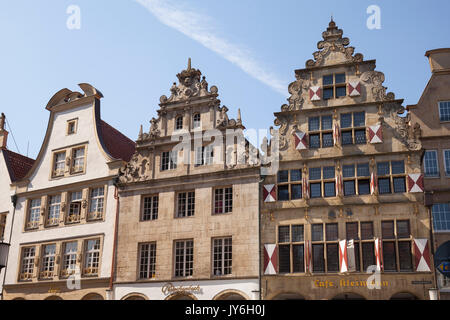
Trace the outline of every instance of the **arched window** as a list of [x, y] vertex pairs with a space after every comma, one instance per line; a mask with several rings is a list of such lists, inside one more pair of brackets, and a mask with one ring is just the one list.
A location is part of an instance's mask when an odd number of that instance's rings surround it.
[[201, 117], [199, 113], [195, 113], [197, 114], [194, 114], [193, 119], [193, 128], [196, 129], [201, 127]]
[[176, 119], [175, 124], [175, 130], [181, 130], [183, 127], [183, 118], [182, 116], [178, 116]]

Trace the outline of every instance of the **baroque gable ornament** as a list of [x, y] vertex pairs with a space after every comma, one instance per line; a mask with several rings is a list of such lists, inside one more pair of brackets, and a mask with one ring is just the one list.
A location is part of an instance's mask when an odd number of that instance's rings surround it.
[[349, 38], [343, 37], [343, 30], [338, 28], [332, 19], [327, 29], [322, 35], [324, 40], [318, 42], [317, 47], [320, 50], [313, 53], [314, 59], [308, 60], [306, 63], [306, 68], [327, 65], [331, 59], [333, 64], [347, 62], [359, 62], [363, 61], [363, 55], [359, 53], [354, 55], [355, 47], [348, 47], [350, 42]]

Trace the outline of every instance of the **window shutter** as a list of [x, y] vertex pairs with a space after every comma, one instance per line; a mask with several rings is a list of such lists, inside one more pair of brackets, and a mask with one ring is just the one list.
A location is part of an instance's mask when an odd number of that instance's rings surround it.
[[276, 194], [275, 185], [271, 184], [273, 185], [264, 185], [263, 188], [263, 194], [264, 202], [268, 203], [271, 202], [275, 202], [276, 200]]
[[277, 267], [278, 257], [278, 249], [276, 244], [265, 244], [264, 247], [264, 274], [267, 275], [276, 275], [278, 266]]
[[414, 254], [415, 260], [416, 272], [429, 272], [431, 271], [430, 264], [431, 266], [430, 259], [430, 252], [429, 243], [428, 239], [414, 239]]
[[293, 133], [295, 144], [295, 149], [298, 150], [304, 150], [308, 149], [307, 138], [307, 134], [303, 132], [299, 131], [294, 131]]
[[348, 86], [349, 96], [353, 97], [362, 95], [361, 94], [361, 85], [359, 81], [360, 80], [355, 80], [357, 81], [350, 81], [348, 84]]
[[320, 101], [321, 99], [321, 88], [318, 86], [312, 86], [311, 88], [310, 86], [309, 92], [310, 100], [313, 101]]
[[383, 139], [382, 126], [381, 124], [376, 124], [378, 125], [368, 127], [369, 142], [372, 144], [374, 144], [383, 143]]
[[424, 192], [424, 178], [423, 174], [419, 173], [417, 174], [409, 174], [408, 177], [408, 192], [413, 193], [419, 193]]
[[339, 267], [340, 273], [344, 273], [349, 271], [348, 266], [347, 246], [347, 242], [346, 240], [343, 240], [339, 241]]

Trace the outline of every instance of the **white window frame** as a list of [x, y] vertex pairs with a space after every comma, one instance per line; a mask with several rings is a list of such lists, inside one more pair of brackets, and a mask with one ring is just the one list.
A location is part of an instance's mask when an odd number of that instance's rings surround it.
[[57, 194], [59, 195], [52, 195], [48, 197], [48, 213], [47, 217], [46, 226], [54, 226], [59, 225], [59, 221], [61, 213], [61, 194]]
[[[193, 276], [194, 262], [194, 239], [188, 239], [186, 240], [176, 240], [174, 243], [174, 249], [173, 253], [174, 261], [174, 277], [178, 278], [189, 277]], [[180, 263], [182, 268], [180, 269], [177, 268], [177, 262], [176, 260], [178, 256], [182, 257], [182, 261]], [[188, 242], [192, 244], [191, 248], [192, 250], [192, 254], [187, 255], [187, 246]], [[182, 254], [177, 255], [177, 244], [181, 244], [183, 245], [178, 249], [182, 250]], [[192, 263], [192, 268], [187, 268], [188, 263]], [[186, 260], [189, 256], [192, 260]], [[178, 272], [182, 274], [177, 275]]]
[[23, 247], [21, 250], [21, 258], [20, 275], [19, 277], [20, 281], [31, 281], [34, 271], [36, 255], [36, 249], [35, 245], [30, 247]]
[[[38, 228], [40, 222], [41, 210], [41, 206], [42, 202], [41, 198], [38, 198], [34, 199], [30, 199], [29, 202], [29, 206], [28, 210], [27, 217], [26, 229], [34, 229]], [[33, 203], [36, 202], [36, 204]]]
[[[142, 200], [142, 208], [141, 221], [151, 221], [156, 220], [158, 219], [159, 199], [159, 195], [147, 195], [149, 196], [144, 196]], [[148, 206], [145, 206], [147, 202]]]
[[[99, 237], [95, 239], [87, 239], [84, 244], [85, 248], [84, 253], [84, 261], [83, 276], [98, 276], [99, 272], [100, 263], [101, 241]], [[95, 242], [93, 247], [90, 250], [89, 245], [90, 242]]]
[[[83, 173], [85, 170], [85, 163], [86, 149], [84, 145], [83, 147], [79, 147], [75, 148], [72, 149], [72, 160], [71, 173], [74, 174]], [[77, 152], [77, 151], [81, 151], [82, 149], [82, 156], [76, 156]]]
[[[177, 193], [176, 198], [176, 212], [175, 217], [178, 218], [185, 218], [195, 216], [195, 200], [196, 196], [195, 194], [195, 190], [193, 191], [185, 191]], [[180, 198], [183, 193], [185, 195], [184, 200]], [[189, 208], [189, 205], [191, 205], [192, 208]], [[191, 204], [190, 202], [192, 199]]]
[[[166, 151], [161, 153], [161, 164], [160, 171], [164, 171], [173, 170], [177, 169], [178, 155], [176, 151]], [[165, 161], [166, 159], [167, 163], [166, 165]], [[163, 168], [166, 166], [168, 168]]]
[[[63, 250], [61, 270], [61, 275], [62, 277], [66, 277], [71, 275], [75, 273], [76, 269], [78, 253], [78, 241], [70, 241], [72, 242], [67, 242], [63, 243]], [[75, 244], [74, 247], [70, 247], [67, 245], [72, 245]]]
[[149, 242], [145, 243], [139, 243], [139, 259], [138, 263], [139, 267], [138, 279], [151, 279], [155, 278], [156, 272], [156, 248], [157, 250], [156, 242]]
[[[103, 185], [102, 187], [92, 188], [89, 191], [89, 201], [90, 199], [89, 207], [88, 220], [99, 220], [103, 218], [105, 207], [105, 188]], [[102, 190], [96, 194], [95, 193], [96, 190]]]
[[[218, 188], [214, 189], [214, 198], [213, 215], [232, 213], [233, 209], [233, 188], [231, 187], [224, 187], [222, 188]], [[221, 212], [216, 212], [216, 204], [221, 201]], [[231, 195], [231, 199], [227, 199], [231, 202], [231, 205], [227, 205], [227, 201], [226, 197], [227, 195]], [[218, 191], [222, 191], [221, 193]]]
[[[201, 127], [201, 114], [199, 113], [195, 113], [193, 116], [193, 129], [200, 129]], [[199, 120], [196, 120], [195, 117], [198, 116], [199, 118]]]
[[[41, 263], [40, 278], [43, 279], [50, 279], [54, 277], [56, 266], [56, 246], [55, 242], [50, 244], [46, 244], [42, 246], [42, 254]], [[50, 248], [48, 247], [53, 247], [52, 251], [47, 252], [47, 248]]]
[[[212, 245], [212, 275], [217, 277], [231, 275], [232, 273], [232, 236], [227, 237], [213, 238]], [[230, 258], [226, 258], [226, 253], [230, 253]], [[216, 272], [217, 269], [220, 269], [218, 275]], [[225, 266], [225, 264], [227, 261], [229, 265]], [[216, 249], [218, 249], [217, 256], [216, 253]], [[225, 251], [228, 249], [229, 247], [229, 251]], [[216, 264], [220, 266], [216, 267]]]
[[[66, 151], [62, 151], [60, 152], [55, 152], [53, 156], [53, 164], [52, 177], [56, 177], [55, 178], [64, 176], [65, 172], [66, 162]], [[58, 161], [58, 156], [62, 156], [65, 158], [59, 160]]]

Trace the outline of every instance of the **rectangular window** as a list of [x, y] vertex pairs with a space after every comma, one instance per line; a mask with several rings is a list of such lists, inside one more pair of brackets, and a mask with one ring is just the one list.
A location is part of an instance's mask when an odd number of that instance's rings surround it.
[[64, 248], [62, 260], [61, 272], [61, 276], [63, 277], [67, 277], [75, 273], [76, 266], [77, 262], [77, 258], [78, 242], [76, 241], [72, 241], [74, 242], [68, 242], [63, 244]]
[[69, 210], [66, 217], [66, 223], [76, 223], [80, 221], [81, 206], [82, 198], [82, 191], [73, 191], [75, 192], [71, 192], [69, 196], [70, 198], [69, 206]]
[[20, 274], [20, 280], [23, 281], [29, 281], [32, 279], [34, 271], [35, 258], [36, 250], [35, 252], [35, 247], [25, 247], [27, 248], [22, 248], [22, 254]]
[[394, 221], [382, 221], [383, 254], [384, 266], [384, 271], [401, 272], [408, 272], [413, 270], [412, 263], [411, 241], [410, 224], [409, 220], [397, 220], [394, 225]]
[[[346, 224], [346, 238], [349, 240], [353, 240], [354, 244], [355, 252], [355, 262], [356, 272], [366, 272], [368, 267], [375, 264], [374, 246], [373, 227], [373, 222], [350, 222]], [[361, 260], [362, 262], [362, 271], [361, 268]]]
[[163, 152], [161, 158], [161, 171], [172, 170], [177, 168], [177, 152], [173, 151], [169, 151], [171, 152]]
[[399, 263], [400, 271], [406, 272], [414, 270], [413, 269], [412, 263], [411, 242], [407, 241], [406, 241], [399, 241], [398, 243]]
[[85, 243], [84, 266], [83, 275], [88, 276], [97, 276], [99, 271], [100, 257], [100, 239], [93, 239], [89, 240], [86, 240]]
[[313, 266], [313, 272], [318, 273], [324, 273], [325, 271], [324, 250], [324, 245], [322, 244], [313, 244], [312, 246]]
[[396, 193], [406, 193], [406, 181], [405, 166], [404, 161], [392, 161], [390, 162], [381, 162], [377, 163], [378, 185], [379, 190], [379, 194], [388, 194], [393, 192]]
[[225, 238], [221, 238], [213, 239], [213, 275], [218, 276], [228, 275], [232, 274], [232, 237], [227, 237]]
[[85, 150], [84, 146], [80, 148], [76, 148], [72, 150], [72, 165], [71, 172], [74, 173], [79, 173], [84, 172], [85, 151]]
[[282, 201], [297, 200], [302, 198], [302, 185], [298, 182], [301, 182], [302, 178], [302, 171], [299, 169], [294, 169], [290, 170], [280, 170], [277, 175], [277, 179], [278, 183], [277, 187], [278, 201]]
[[33, 199], [29, 201], [29, 206], [27, 224], [27, 229], [34, 229], [38, 228], [40, 220], [41, 206], [41, 199]]
[[90, 202], [88, 220], [98, 220], [103, 219], [104, 203], [104, 195], [105, 189], [104, 187], [101, 187], [97, 188], [91, 189], [90, 194]]
[[54, 159], [53, 172], [52, 176], [55, 177], [57, 177], [64, 176], [66, 159], [66, 153], [64, 150], [63, 152], [59, 152], [54, 154]]
[[450, 101], [441, 101], [443, 102], [439, 102], [439, 111], [440, 121], [443, 122], [450, 121]]
[[290, 245], [279, 245], [279, 271], [281, 274], [286, 273], [290, 273]]
[[210, 165], [213, 163], [214, 154], [213, 153], [213, 149], [212, 145], [207, 145], [209, 146], [203, 146], [196, 149], [195, 166]]
[[444, 162], [445, 172], [446, 176], [450, 176], [450, 150], [444, 150], [443, 152], [444, 158]]
[[367, 143], [366, 136], [366, 130], [365, 111], [361, 112], [357, 112], [344, 114], [341, 114], [341, 127], [342, 145], [365, 144]]
[[[279, 257], [279, 273], [304, 273], [304, 225], [293, 225], [291, 226], [279, 226], [278, 229]], [[292, 265], [291, 262], [291, 256], [292, 258]]]
[[77, 119], [73, 119], [75, 120], [71, 120], [67, 121], [67, 135], [75, 134], [77, 130]]
[[177, 218], [194, 216], [195, 210], [195, 192], [181, 192], [183, 193], [178, 193], [177, 204], [177, 212], [176, 216]]
[[326, 148], [333, 147], [334, 145], [333, 137], [332, 132], [332, 124], [333, 122], [331, 114], [330, 116], [312, 117], [308, 119], [309, 131], [308, 133], [309, 137], [310, 147], [311, 149], [318, 148]]
[[53, 196], [49, 196], [48, 205], [48, 211], [47, 222], [46, 226], [54, 226], [59, 225], [60, 214], [61, 206], [61, 195], [55, 195]]
[[232, 212], [233, 202], [233, 198], [232, 187], [229, 187], [225, 188], [215, 189], [214, 206], [214, 214], [219, 214], [228, 213]]
[[323, 236], [323, 225], [321, 224], [313, 224], [312, 227], [312, 241], [323, 241], [324, 237]]
[[0, 214], [0, 242], [4, 240], [4, 236], [6, 223], [7, 215], [6, 213], [2, 213], [4, 214]]
[[41, 267], [40, 278], [43, 279], [49, 279], [53, 278], [55, 269], [56, 249], [56, 244], [49, 244], [51, 245], [47, 245], [43, 246], [43, 249], [41, 263]]
[[434, 226], [435, 231], [450, 231], [450, 203], [437, 203], [439, 204], [434, 204], [432, 207], [432, 211]]
[[323, 99], [326, 100], [336, 98], [344, 97], [347, 95], [346, 84], [346, 76], [344, 72], [340, 74], [336, 74], [323, 76], [323, 82], [322, 80], [323, 88]]
[[158, 195], [154, 195], [156, 196], [152, 196], [144, 197], [143, 202], [143, 209], [142, 216], [141, 220], [144, 221], [156, 220], [158, 219], [158, 215], [159, 197]]
[[193, 275], [193, 240], [185, 240], [183, 241], [176, 241], [175, 244], [175, 274], [174, 272], [175, 277], [187, 277]]
[[338, 272], [339, 270], [339, 260], [338, 245], [337, 243], [335, 244], [327, 244], [327, 272]]
[[424, 163], [424, 172], [426, 177], [438, 177], [439, 175], [439, 168], [437, 151], [435, 150], [428, 150], [426, 151], [425, 151], [423, 163]]
[[150, 243], [144, 243], [139, 245], [139, 279], [151, 279], [155, 277], [156, 271], [156, 242]]
[[395, 246], [395, 242], [387, 241], [383, 241], [383, 254], [384, 270], [387, 271], [397, 271], [396, 255]]

